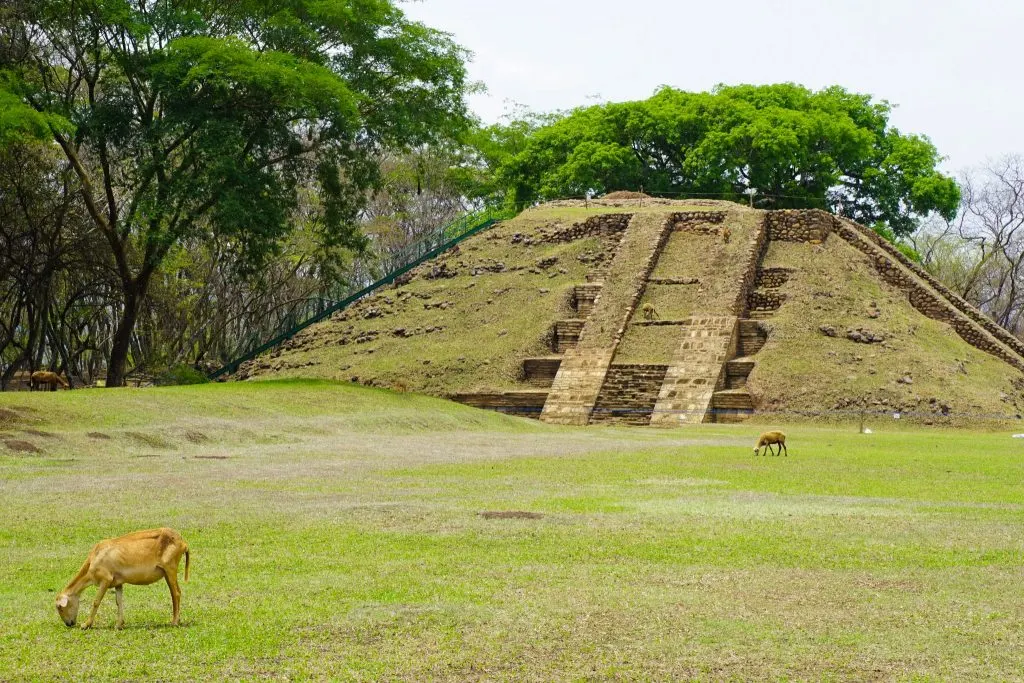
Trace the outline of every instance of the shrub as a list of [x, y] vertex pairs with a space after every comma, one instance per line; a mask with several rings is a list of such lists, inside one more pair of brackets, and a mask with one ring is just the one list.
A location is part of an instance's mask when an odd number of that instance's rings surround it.
[[156, 375], [154, 382], [157, 386], [191, 385], [208, 383], [210, 381], [203, 372], [188, 365], [184, 364], [179, 364], [170, 367]]

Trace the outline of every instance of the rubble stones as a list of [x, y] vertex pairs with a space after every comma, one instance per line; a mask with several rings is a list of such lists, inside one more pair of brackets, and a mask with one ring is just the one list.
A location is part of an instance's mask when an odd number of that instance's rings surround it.
[[432, 266], [429, 273], [424, 274], [425, 279], [431, 280], [442, 279], [449, 279], [457, 276], [458, 272], [449, 268], [447, 263], [442, 262], [442, 263]]
[[855, 330], [849, 330], [846, 335], [848, 339], [857, 343], [870, 344], [883, 343], [885, 339], [884, 335], [863, 328], [859, 328]]

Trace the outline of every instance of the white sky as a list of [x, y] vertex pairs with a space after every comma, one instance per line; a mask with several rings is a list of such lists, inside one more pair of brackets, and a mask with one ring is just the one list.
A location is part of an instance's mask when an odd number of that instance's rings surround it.
[[645, 99], [662, 83], [691, 91], [707, 90], [717, 84], [796, 82], [815, 89], [834, 84], [898, 104], [891, 121], [904, 132], [926, 133], [949, 160], [943, 166], [951, 173], [1007, 153], [1024, 153], [1024, 95], [1019, 52], [1024, 41], [1024, 3], [1020, 0], [757, 0], [702, 1], [642, 0], [610, 2], [606, 0], [421, 0], [403, 6], [409, 16], [451, 34], [474, 54], [470, 76], [485, 83], [489, 92], [471, 99], [472, 108], [486, 122], [495, 122], [513, 101], [543, 112], [596, 102]]

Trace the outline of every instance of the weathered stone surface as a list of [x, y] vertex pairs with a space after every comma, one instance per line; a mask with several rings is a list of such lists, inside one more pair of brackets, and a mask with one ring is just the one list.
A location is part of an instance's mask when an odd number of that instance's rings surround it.
[[591, 419], [591, 423], [619, 423], [635, 425], [649, 425], [668, 367], [664, 365], [613, 365], [609, 368]]
[[779, 241], [822, 243], [826, 240], [833, 230], [834, 220], [832, 215], [824, 211], [816, 210], [786, 210], [769, 212], [766, 217], [769, 239]]
[[574, 288], [572, 304], [580, 318], [587, 318], [592, 312], [596, 301], [601, 291], [603, 285], [600, 283], [588, 283], [586, 284], [578, 285]]
[[705, 422], [715, 392], [720, 383], [724, 384], [725, 364], [736, 355], [738, 320], [735, 316], [709, 316], [693, 318], [684, 335], [672, 363], [668, 368], [651, 421], [652, 425], [665, 427]]
[[617, 346], [623, 335], [626, 324], [639, 302], [644, 286], [670, 233], [669, 215], [658, 213], [641, 213], [634, 216], [621, 240], [608, 269], [600, 295], [596, 298], [590, 315], [580, 333], [575, 347], [568, 352], [560, 367], [541, 417], [543, 421], [562, 424], [586, 425], [595, 406]]
[[542, 411], [548, 395], [547, 390], [521, 390], [521, 391], [462, 393], [452, 396], [452, 400], [471, 406], [525, 417], [538, 418]]

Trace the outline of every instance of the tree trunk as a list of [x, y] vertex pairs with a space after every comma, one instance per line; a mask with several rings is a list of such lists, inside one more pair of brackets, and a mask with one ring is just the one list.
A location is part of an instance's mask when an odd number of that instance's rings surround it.
[[106, 387], [123, 387], [125, 383], [127, 361], [131, 346], [131, 341], [142, 302], [148, 287], [149, 274], [143, 273], [136, 280], [123, 284], [124, 307], [112, 340], [112, 346], [107, 371]]

